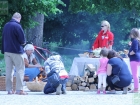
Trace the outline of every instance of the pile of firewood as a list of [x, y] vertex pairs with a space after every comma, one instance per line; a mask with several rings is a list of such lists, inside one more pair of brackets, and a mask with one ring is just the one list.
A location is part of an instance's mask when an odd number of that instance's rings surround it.
[[[66, 85], [67, 92], [68, 91], [94, 91], [98, 89], [98, 77], [96, 75], [97, 68], [91, 64], [87, 64], [87, 68], [86, 66], [84, 73], [84, 76], [80, 77], [81, 76], [70, 76], [70, 77]], [[128, 87], [128, 90], [131, 90], [132, 86], [132, 85], [131, 83]], [[110, 90], [110, 88], [107, 84], [106, 90]], [[123, 89], [114, 88], [116, 89], [114, 90], [120, 91]], [[103, 89], [103, 87], [100, 88]]]
[[77, 90], [81, 91], [96, 90], [97, 90], [97, 82], [98, 84], [97, 80], [98, 82], [97, 78], [96, 73], [97, 68], [91, 64], [87, 64], [87, 68], [86, 66], [84, 73], [84, 76], [80, 77], [81, 76], [70, 76], [70, 77], [67, 83], [66, 88], [68, 91], [74, 90], [72, 91], [79, 91]]

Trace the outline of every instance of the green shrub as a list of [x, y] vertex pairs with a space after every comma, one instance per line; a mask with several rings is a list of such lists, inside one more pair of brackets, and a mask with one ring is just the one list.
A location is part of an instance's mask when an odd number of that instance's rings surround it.
[[4, 59], [4, 54], [1, 54], [0, 52], [0, 60]]
[[0, 59], [0, 69], [1, 71], [0, 70], [0, 75], [4, 73], [5, 73], [5, 62], [3, 58], [1, 61]]

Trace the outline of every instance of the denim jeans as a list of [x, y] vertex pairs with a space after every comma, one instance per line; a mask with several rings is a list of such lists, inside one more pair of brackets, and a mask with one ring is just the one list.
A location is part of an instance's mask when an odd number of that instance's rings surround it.
[[[48, 81], [44, 88], [44, 94], [48, 94], [51, 93], [56, 92], [56, 88], [53, 87], [49, 81]], [[60, 81], [60, 85], [61, 83], [62, 85], [61, 91], [66, 91], [66, 84], [68, 79], [66, 77], [65, 79], [61, 79]]]
[[66, 91], [66, 84], [68, 80], [66, 77], [65, 79], [61, 79], [60, 82], [61, 85], [62, 83], [62, 88], [61, 89], [62, 91]]
[[51, 93], [56, 92], [56, 88], [53, 87], [49, 81], [48, 81], [44, 88], [44, 94], [48, 94]]

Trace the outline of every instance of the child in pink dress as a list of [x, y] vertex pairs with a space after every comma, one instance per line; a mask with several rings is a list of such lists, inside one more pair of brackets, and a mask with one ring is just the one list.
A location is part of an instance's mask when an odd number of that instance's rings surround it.
[[97, 94], [100, 94], [101, 88], [102, 83], [103, 85], [103, 93], [106, 94], [105, 87], [106, 89], [106, 83], [107, 73], [107, 69], [108, 57], [107, 59], [108, 54], [108, 50], [105, 48], [103, 48], [100, 53], [101, 58], [100, 59], [100, 63], [98, 71], [97, 69], [98, 81], [98, 89]]

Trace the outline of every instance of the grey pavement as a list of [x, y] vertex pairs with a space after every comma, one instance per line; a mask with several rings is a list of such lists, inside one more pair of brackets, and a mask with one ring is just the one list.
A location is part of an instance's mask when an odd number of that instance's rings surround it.
[[0, 105], [140, 105], [140, 94], [128, 93], [127, 95], [123, 95], [122, 92], [123, 91], [117, 91], [117, 94], [113, 95], [111, 95], [105, 94], [107, 95], [99, 94], [101, 95], [96, 94], [96, 91], [67, 91], [67, 94], [65, 95], [55, 95], [55, 93], [47, 95], [46, 94], [45, 96], [43, 92], [30, 92], [26, 86], [24, 86], [24, 90], [29, 93], [27, 94], [29, 95], [7, 95], [7, 92], [5, 91], [0, 91]]

